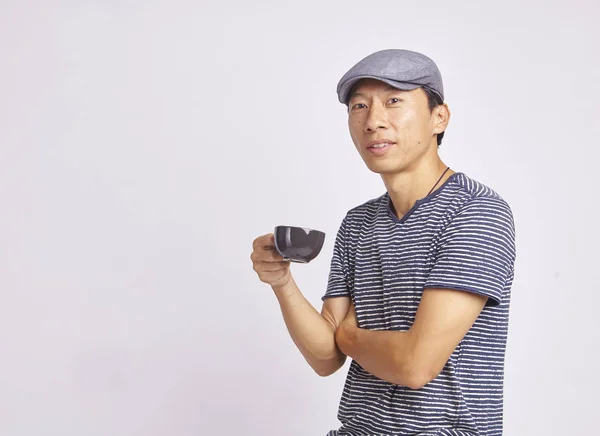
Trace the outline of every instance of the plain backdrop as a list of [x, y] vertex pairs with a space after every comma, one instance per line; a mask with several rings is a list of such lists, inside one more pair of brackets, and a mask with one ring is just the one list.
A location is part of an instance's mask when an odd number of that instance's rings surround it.
[[517, 230], [517, 259], [505, 371], [505, 435], [597, 435], [599, 331], [598, 178], [600, 4], [596, 1], [305, 1], [301, 2], [105, 1], [3, 1], [0, 9], [0, 436], [60, 436], [322, 435], [339, 425], [336, 414], [348, 364], [328, 379], [315, 375], [291, 341], [272, 290], [256, 278], [250, 259], [252, 240], [281, 224], [318, 228], [328, 235], [321, 255], [308, 265], [291, 266], [305, 297], [320, 310], [335, 234], [346, 211], [385, 192], [380, 178], [365, 167], [349, 137], [345, 107], [336, 100], [336, 82], [354, 63], [376, 50], [401, 47], [426, 53], [440, 67], [452, 116], [440, 152], [445, 163], [496, 190], [512, 206]]

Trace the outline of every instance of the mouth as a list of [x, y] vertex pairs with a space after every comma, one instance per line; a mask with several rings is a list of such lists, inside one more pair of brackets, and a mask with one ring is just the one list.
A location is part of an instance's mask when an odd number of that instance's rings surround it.
[[377, 155], [381, 155], [385, 153], [388, 149], [392, 147], [395, 143], [391, 141], [381, 140], [377, 140], [379, 141], [373, 141], [367, 144], [367, 150], [373, 154]]

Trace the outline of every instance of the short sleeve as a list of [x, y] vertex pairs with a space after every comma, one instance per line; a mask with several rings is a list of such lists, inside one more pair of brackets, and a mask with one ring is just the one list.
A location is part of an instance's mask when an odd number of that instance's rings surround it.
[[503, 291], [514, 270], [515, 253], [515, 232], [513, 216], [508, 204], [500, 198], [476, 197], [464, 206], [443, 231], [438, 242], [434, 265], [426, 281], [425, 288], [442, 288], [469, 291], [489, 297], [486, 306], [496, 306], [501, 303]]
[[327, 285], [326, 294], [320, 299], [325, 300], [326, 298], [346, 296], [350, 297], [350, 290], [348, 284], [347, 241], [347, 234], [346, 230], [347, 220], [347, 215], [343, 220], [339, 228], [334, 245]]

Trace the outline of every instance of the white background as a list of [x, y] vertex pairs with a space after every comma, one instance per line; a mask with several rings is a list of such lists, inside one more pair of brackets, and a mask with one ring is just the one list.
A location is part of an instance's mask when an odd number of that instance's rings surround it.
[[506, 361], [505, 435], [588, 435], [597, 433], [599, 332], [598, 313], [598, 158], [600, 79], [598, 52], [600, 7], [597, 1], [459, 2], [369, 1], [272, 2], [124, 1], [1, 1], [0, 12], [0, 435], [7, 436], [71, 435], [75, 436], [236, 435], [321, 435], [338, 426], [336, 412], [348, 364], [329, 379], [314, 374], [290, 339], [271, 289], [256, 278], [249, 258], [252, 240], [282, 223], [317, 228], [328, 233], [322, 254], [309, 265], [293, 265], [293, 272], [306, 297], [320, 309], [336, 230], [347, 210], [384, 192], [382, 181], [365, 167], [348, 135], [345, 107], [337, 102], [335, 87], [346, 70], [369, 53], [386, 48], [404, 48], [423, 52], [435, 60], [441, 71], [452, 118], [440, 151], [444, 162], [497, 190], [512, 206], [516, 221], [518, 254]]

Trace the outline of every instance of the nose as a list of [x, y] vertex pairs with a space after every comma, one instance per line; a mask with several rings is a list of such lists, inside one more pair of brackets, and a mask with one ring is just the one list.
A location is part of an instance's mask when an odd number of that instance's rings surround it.
[[387, 113], [382, 105], [374, 102], [369, 110], [366, 121], [364, 127], [366, 133], [373, 132], [379, 129], [385, 129], [389, 126], [387, 118]]

